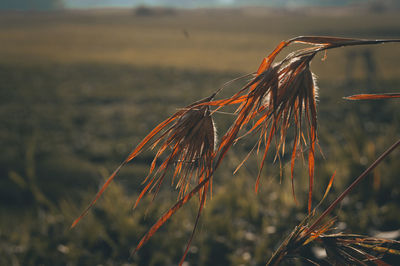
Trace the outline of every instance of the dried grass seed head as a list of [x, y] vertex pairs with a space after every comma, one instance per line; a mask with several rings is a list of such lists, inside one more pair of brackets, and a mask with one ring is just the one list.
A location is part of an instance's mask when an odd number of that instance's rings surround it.
[[[294, 142], [292, 150], [291, 167], [292, 181], [293, 183], [294, 165], [298, 149], [303, 150], [302, 139], [304, 144], [310, 146], [309, 153], [309, 165], [310, 185], [309, 200], [311, 199], [312, 186], [314, 175], [314, 148], [317, 137], [317, 118], [316, 103], [317, 89], [315, 77], [310, 70], [310, 63], [315, 54], [308, 49], [304, 52], [299, 52], [288, 56], [281, 62], [271, 65], [256, 76], [248, 86], [248, 91], [243, 101], [237, 110], [238, 116], [234, 124], [224, 137], [220, 145], [225, 145], [225, 150], [233, 143], [238, 141], [237, 135], [240, 129], [250, 121], [255, 119], [254, 125], [245, 135], [251, 132], [259, 132], [258, 148], [263, 141], [265, 145], [263, 158], [260, 165], [256, 185], [257, 192], [261, 174], [271, 142], [274, 137], [277, 139], [275, 158], [279, 158], [280, 153], [284, 154], [287, 131], [293, 123], [294, 131]], [[234, 141], [228, 142], [223, 141], [228, 138]], [[302, 122], [305, 118], [306, 124]], [[311, 208], [311, 204], [309, 201], [309, 208]]]
[[[156, 195], [169, 169], [174, 167], [172, 182], [177, 178], [177, 182], [176, 187], [179, 188], [179, 196], [180, 198], [187, 192], [193, 177], [197, 178], [197, 184], [201, 182], [204, 178], [212, 173], [214, 153], [216, 140], [215, 128], [208, 106], [203, 106], [199, 108], [191, 108], [185, 109], [173, 125], [169, 128], [159, 137], [155, 141], [152, 147], [160, 146], [153, 160], [147, 177], [144, 182], [146, 184], [134, 206], [136, 206], [143, 196], [147, 193], [154, 191]], [[162, 163], [157, 167], [157, 161], [166, 153], [168, 153]]]

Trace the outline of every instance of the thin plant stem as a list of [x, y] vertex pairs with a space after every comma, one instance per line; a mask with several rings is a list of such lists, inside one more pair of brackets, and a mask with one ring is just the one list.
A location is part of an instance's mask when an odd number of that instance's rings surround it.
[[322, 219], [328, 215], [349, 193], [375, 168], [378, 165], [393, 151], [400, 145], [400, 139], [390, 147], [374, 162], [355, 180], [354, 181], [346, 190], [342, 192], [342, 194], [338, 196], [338, 197], [320, 216], [307, 230], [307, 232], [311, 232], [320, 223]]

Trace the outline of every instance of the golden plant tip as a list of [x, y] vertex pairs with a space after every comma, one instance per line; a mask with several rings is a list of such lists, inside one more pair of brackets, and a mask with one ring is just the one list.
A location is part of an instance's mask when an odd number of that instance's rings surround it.
[[343, 97], [343, 99], [350, 100], [370, 100], [387, 99], [400, 98], [400, 93], [385, 93], [383, 94], [360, 94]]

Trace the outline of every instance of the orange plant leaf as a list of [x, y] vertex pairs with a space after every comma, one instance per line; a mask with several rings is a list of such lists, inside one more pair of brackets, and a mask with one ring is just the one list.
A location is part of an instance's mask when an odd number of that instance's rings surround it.
[[400, 93], [385, 93], [383, 94], [361, 94], [344, 97], [344, 99], [349, 100], [370, 100], [381, 99], [400, 98]]
[[194, 236], [195, 231], [197, 227], [200, 216], [202, 211], [205, 204], [206, 197], [207, 185], [209, 183], [205, 183], [205, 187], [202, 194], [200, 201], [199, 209], [192, 232], [192, 233], [187, 244], [187, 246], [183, 255], [179, 263], [179, 266], [183, 265], [183, 263], [189, 250], [190, 246]]
[[[119, 172], [121, 168], [136, 157], [150, 141], [168, 126], [172, 123], [176, 126], [179, 121], [182, 121], [182, 117], [186, 114], [190, 113], [193, 110], [198, 110], [193, 108], [201, 103], [210, 101], [212, 96], [189, 105], [185, 108], [180, 110], [170, 117], [162, 122], [153, 129], [137, 146], [117, 168], [109, 178], [106, 181], [98, 192], [95, 197], [88, 206], [77, 219], [75, 219], [71, 226], [71, 228], [75, 227], [82, 218], [87, 214], [90, 209], [97, 201]], [[174, 139], [174, 136], [183, 137], [183, 136], [175, 135], [179, 133], [172, 134], [169, 139], [160, 149], [155, 157], [155, 159], [165, 150]], [[168, 135], [174, 128], [174, 125], [165, 131], [158, 139], [156, 139], [154, 144], [157, 144], [160, 140]], [[164, 162], [163, 167], [165, 171], [172, 162], [172, 159], [176, 156], [172, 155], [169, 158], [170, 160]], [[149, 185], [146, 186], [141, 195], [138, 200], [139, 200], [143, 197], [144, 193], [149, 189]], [[150, 173], [154, 170], [155, 165], [151, 164]], [[159, 179], [156, 183], [161, 184], [162, 179]], [[214, 155], [210, 154], [205, 155], [211, 158]], [[213, 139], [209, 146], [214, 146]], [[198, 150], [199, 148], [197, 146], [192, 149]], [[202, 107], [208, 109], [208, 106]], [[182, 127], [183, 128], [186, 124], [182, 125]], [[173, 122], [177, 120], [178, 118], [178, 122], [177, 122]], [[137, 200], [136, 204], [139, 202]], [[190, 121], [189, 124], [190, 127]]]
[[89, 205], [77, 219], [75, 219], [70, 228], [71, 228], [75, 227], [80, 220], [87, 214], [90, 209], [96, 202], [97, 201], [108, 186], [120, 170], [126, 163], [124, 161], [113, 173], [107, 180], [99, 191], [96, 195], [95, 197]]
[[211, 176], [208, 176], [202, 181], [194, 188], [181, 199], [175, 203], [176, 204], [172, 207], [163, 215], [158, 220], [149, 230], [142, 238], [137, 246], [130, 255], [133, 255], [146, 243], [163, 224], [176, 212], [186, 203], [197, 193], [201, 190], [210, 179]]
[[148, 134], [142, 141], [134, 150], [134, 151], [129, 154], [127, 158], [123, 161], [106, 181], [101, 188], [97, 193], [95, 197], [92, 201], [88, 206], [77, 219], [75, 219], [70, 228], [71, 228], [75, 227], [82, 218], [87, 214], [90, 209], [97, 201], [119, 172], [121, 168], [134, 158], [141, 152], [143, 147], [157, 134], [169, 124], [176, 119], [178, 113], [167, 119], [161, 123]]

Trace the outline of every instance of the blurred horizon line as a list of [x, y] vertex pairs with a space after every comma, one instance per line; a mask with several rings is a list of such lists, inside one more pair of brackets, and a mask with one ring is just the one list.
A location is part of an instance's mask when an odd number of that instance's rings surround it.
[[3, 0], [0, 4], [0, 10], [21, 11], [59, 10], [80, 9], [101, 9], [110, 8], [129, 9], [141, 7], [156, 8], [188, 9], [209, 8], [226, 8], [230, 9], [252, 7], [292, 9], [301, 8], [311, 8], [315, 7], [328, 8], [366, 7], [378, 11], [384, 11], [396, 8], [400, 8], [400, 0], [373, 0], [369, 1], [359, 0], [354, 0], [350, 1], [344, 0], [327, 0], [323, 1], [317, 0], [300, 0], [296, 1], [288, 0], [247, 0], [202, 0], [204, 1], [188, 0], [185, 1], [181, 0], [43, 0], [38, 2], [34, 2], [27, 0]]

